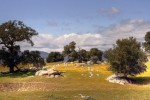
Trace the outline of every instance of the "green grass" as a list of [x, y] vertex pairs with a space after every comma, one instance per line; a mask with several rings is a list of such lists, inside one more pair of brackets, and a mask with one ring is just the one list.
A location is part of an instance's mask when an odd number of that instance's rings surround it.
[[[48, 78], [45, 76], [40, 77], [36, 76], [34, 77], [30, 77], [35, 73], [24, 73], [10, 74], [0, 75], [0, 100], [42, 100], [84, 100], [78, 95], [81, 94], [91, 96], [92, 100], [144, 100], [149, 100], [150, 96], [149, 94], [150, 92], [150, 63], [147, 63], [148, 68], [146, 72], [142, 74], [137, 76], [135, 79], [136, 80], [138, 84], [128, 85], [121, 85], [110, 83], [106, 81], [106, 78], [112, 74], [111, 72], [107, 70], [108, 66], [106, 65], [98, 65], [90, 66], [93, 70], [94, 77], [90, 78], [89, 76], [89, 72], [86, 67], [74, 67], [74, 65], [70, 64], [69, 63], [68, 67], [64, 67], [62, 63], [56, 68], [61, 71], [65, 71], [64, 76], [65, 77], [59, 78]], [[51, 67], [57, 64], [54, 63], [53, 64], [49, 64], [46, 66]], [[99, 74], [99, 76], [96, 75]]]

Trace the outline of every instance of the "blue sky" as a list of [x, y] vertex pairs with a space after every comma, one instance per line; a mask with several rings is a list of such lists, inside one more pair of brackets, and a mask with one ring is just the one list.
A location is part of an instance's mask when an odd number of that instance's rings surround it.
[[[106, 49], [112, 45], [116, 39], [120, 37], [123, 38], [129, 35], [134, 36], [141, 40], [145, 34], [145, 32], [149, 30], [150, 13], [149, 8], [150, 0], [0, 0], [0, 24], [9, 20], [20, 20], [29, 26], [33, 28], [39, 33], [39, 37], [44, 37], [52, 39], [51, 41], [59, 41], [60, 37], [62, 40], [67, 39], [62, 45], [67, 44], [71, 37], [74, 41], [78, 40], [79, 42], [84, 40], [77, 38], [74, 37], [81, 37], [88, 36], [83, 43], [78, 42], [82, 46], [86, 48], [91, 48], [90, 44], [86, 47], [84, 42], [87, 42], [89, 38], [97, 39], [107, 39], [104, 45], [101, 41], [97, 41], [95, 44], [91, 44], [101, 49]], [[56, 50], [61, 50], [62, 46], [54, 44], [49, 44], [49, 48], [43, 43], [44, 46], [37, 46], [37, 49], [42, 48], [41, 50], [47, 51]], [[124, 31], [126, 30], [121, 28], [126, 27], [128, 31]], [[115, 39], [109, 42], [110, 38], [114, 38]], [[37, 39], [35, 39], [36, 44], [38, 45], [41, 43], [37, 43]], [[114, 35], [120, 36], [115, 38]], [[131, 33], [136, 32], [136, 35]], [[137, 29], [141, 27], [141, 30]], [[58, 49], [54, 49], [55, 46]], [[66, 34], [68, 37], [66, 38]], [[112, 33], [109, 32], [112, 31]], [[47, 45], [46, 41], [45, 42]]]

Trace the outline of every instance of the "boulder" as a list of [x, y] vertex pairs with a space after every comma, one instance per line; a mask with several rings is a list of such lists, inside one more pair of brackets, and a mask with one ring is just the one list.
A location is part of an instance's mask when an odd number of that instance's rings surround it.
[[53, 69], [44, 70], [40, 70], [35, 73], [36, 76], [42, 76], [46, 75], [50, 77], [51, 78], [57, 77], [56, 78], [64, 75], [61, 74], [64, 72], [60, 72], [52, 68]]
[[114, 75], [109, 76], [106, 80], [112, 83], [117, 83], [123, 85], [133, 83], [131, 81], [127, 79], [120, 76], [114, 74]]
[[44, 70], [40, 70], [36, 72], [35, 75], [38, 76], [48, 75], [48, 71]]

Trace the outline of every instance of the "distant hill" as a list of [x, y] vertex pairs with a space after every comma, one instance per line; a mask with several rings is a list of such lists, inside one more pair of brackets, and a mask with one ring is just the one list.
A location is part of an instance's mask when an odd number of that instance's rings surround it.
[[49, 53], [43, 51], [39, 51], [42, 58], [46, 59], [47, 58]]

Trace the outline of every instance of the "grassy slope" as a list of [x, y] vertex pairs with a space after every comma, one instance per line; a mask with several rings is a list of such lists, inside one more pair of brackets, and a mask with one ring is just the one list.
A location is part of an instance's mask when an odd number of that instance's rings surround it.
[[[23, 74], [19, 74], [22, 76], [14, 75], [0, 76], [0, 83], [5, 83], [10, 84], [5, 86], [11, 88], [9, 87], [10, 85], [12, 89], [7, 90], [9, 91], [1, 91], [0, 94], [0, 99], [5, 100], [5, 99], [16, 100], [23, 99], [31, 100], [35, 99], [40, 100], [42, 99], [47, 100], [82, 100], [79, 96], [78, 94], [81, 94], [88, 95], [97, 100], [149, 100], [150, 96], [149, 94], [150, 92], [150, 85], [147, 83], [150, 83], [150, 62], [147, 63], [148, 68], [146, 72], [136, 77], [138, 78], [135, 78], [139, 81], [140, 85], [123, 85], [125, 86], [110, 83], [105, 80], [108, 76], [112, 74], [111, 72], [107, 71], [108, 66], [104, 65], [100, 65], [88, 66], [93, 69], [92, 73], [95, 75], [91, 78], [89, 76], [89, 72], [87, 67], [75, 67], [75, 65], [69, 64], [68, 67], [64, 67], [61, 63], [57, 68], [58, 70], [65, 71], [64, 76], [63, 78], [53, 78], [55, 79], [44, 77], [30, 77], [27, 75], [32, 75], [32, 73]], [[57, 64], [55, 63], [51, 64], [49, 64], [46, 66], [51, 67]], [[15, 91], [16, 92], [11, 92], [11, 91]]]

